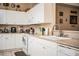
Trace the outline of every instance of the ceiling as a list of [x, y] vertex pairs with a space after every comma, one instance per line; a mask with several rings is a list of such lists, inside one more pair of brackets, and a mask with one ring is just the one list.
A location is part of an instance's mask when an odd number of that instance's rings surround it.
[[0, 9], [13, 10], [17, 11], [21, 11], [26, 12], [37, 4], [38, 3], [0, 3]]
[[[9, 3], [8, 2], [9, 6], [4, 6], [3, 3], [0, 3], [0, 9], [5, 9], [10, 10], [21, 11], [26, 12], [30, 9], [32, 8], [37, 4], [39, 3]], [[63, 3], [65, 4], [75, 6], [79, 7], [79, 3]], [[17, 5], [21, 6], [18, 8]], [[11, 6], [16, 6], [14, 7]], [[61, 2], [60, 4], [62, 4]], [[15, 5], [12, 5], [13, 4]]]
[[74, 6], [79, 6], [79, 3], [63, 3], [66, 4]]

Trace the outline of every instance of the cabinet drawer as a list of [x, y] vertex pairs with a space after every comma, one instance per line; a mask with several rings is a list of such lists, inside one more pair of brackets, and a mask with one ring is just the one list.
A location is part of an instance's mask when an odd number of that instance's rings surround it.
[[79, 56], [79, 51], [76, 51], [75, 54], [75, 56]]
[[75, 54], [75, 50], [73, 50], [64, 46], [59, 46], [58, 49], [58, 51], [62, 51], [60, 52], [69, 56], [74, 56]]

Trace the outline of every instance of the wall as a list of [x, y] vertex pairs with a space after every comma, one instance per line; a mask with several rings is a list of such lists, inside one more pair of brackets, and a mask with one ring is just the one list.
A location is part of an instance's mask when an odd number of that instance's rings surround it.
[[[56, 23], [60, 25], [60, 29], [65, 30], [79, 30], [79, 8], [74, 6], [67, 5], [63, 4], [56, 4]], [[70, 21], [70, 15], [77, 15], [78, 16], [77, 20], [78, 18], [78, 24], [73, 24], [71, 25], [69, 21]], [[77, 11], [77, 14], [73, 14], [69, 12], [72, 10], [73, 11]], [[63, 19], [63, 23], [61, 25], [59, 22], [60, 18]], [[59, 12], [63, 12], [63, 16], [59, 16]]]
[[47, 22], [52, 23], [48, 26], [50, 26], [49, 31], [50, 35], [54, 34], [53, 33], [53, 27], [56, 23], [56, 4], [54, 3], [48, 3], [46, 4], [45, 2], [44, 13], [45, 11], [44, 17], [46, 18], [44, 18]]
[[[64, 37], [74, 39], [79, 39], [79, 31], [74, 31], [62, 30], [63, 36]], [[60, 35], [59, 30], [55, 30], [57, 31], [54, 31], [54, 34], [55, 36], [59, 36]]]

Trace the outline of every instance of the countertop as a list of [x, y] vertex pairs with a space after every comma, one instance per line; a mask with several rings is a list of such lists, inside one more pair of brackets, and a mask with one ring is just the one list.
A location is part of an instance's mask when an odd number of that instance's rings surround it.
[[38, 37], [41, 39], [48, 40], [48, 41], [57, 43], [59, 46], [63, 46], [71, 49], [75, 49], [75, 50], [79, 51], [79, 39], [67, 38], [63, 37], [65, 38], [56, 39], [52, 38], [51, 39], [47, 39], [42, 37]]
[[62, 45], [67, 46], [69, 47], [67, 48], [72, 48], [78, 50], [79, 52], [79, 39], [70, 39], [66, 40], [67, 39], [63, 40], [54, 40], [54, 42], [55, 42]]
[[[79, 51], [79, 39], [71, 39], [73, 38], [66, 39], [62, 38], [64, 39], [59, 39], [51, 40], [44, 38], [38, 35], [34, 35], [23, 33], [6, 33], [7, 34], [21, 34], [26, 35], [24, 34], [28, 35], [39, 38], [39, 39], [43, 39], [48, 41], [58, 43], [56, 44], [61, 45], [68, 46], [68, 48], [74, 49]], [[2, 33], [2, 34], [6, 34], [4, 33]], [[52, 37], [51, 39], [53, 39]]]
[[[57, 43], [59, 45], [63, 45], [68, 48], [74, 49], [78, 51], [79, 51], [79, 39], [68, 38], [64, 37], [65, 38], [60, 37], [60, 39], [51, 38], [53, 39], [54, 39], [54, 40], [43, 38], [41, 34], [41, 36], [37, 35], [26, 34], [34, 37], [36, 37], [43, 40], [43, 39], [48, 41]], [[56, 37], [56, 36], [52, 36], [55, 37]], [[59, 37], [57, 37], [57, 38], [58, 38]]]

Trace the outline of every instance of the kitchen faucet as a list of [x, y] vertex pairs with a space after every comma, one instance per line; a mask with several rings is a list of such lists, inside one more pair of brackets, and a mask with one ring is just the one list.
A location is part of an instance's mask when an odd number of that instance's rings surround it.
[[54, 24], [56, 25], [53, 25], [53, 30], [60, 30], [60, 28], [58, 24]]
[[60, 28], [59, 24], [55, 24], [54, 26], [53, 24], [53, 31], [58, 30], [59, 30], [58, 33], [59, 31], [59, 35], [58, 36], [62, 37], [63, 35], [63, 33], [61, 29]]

